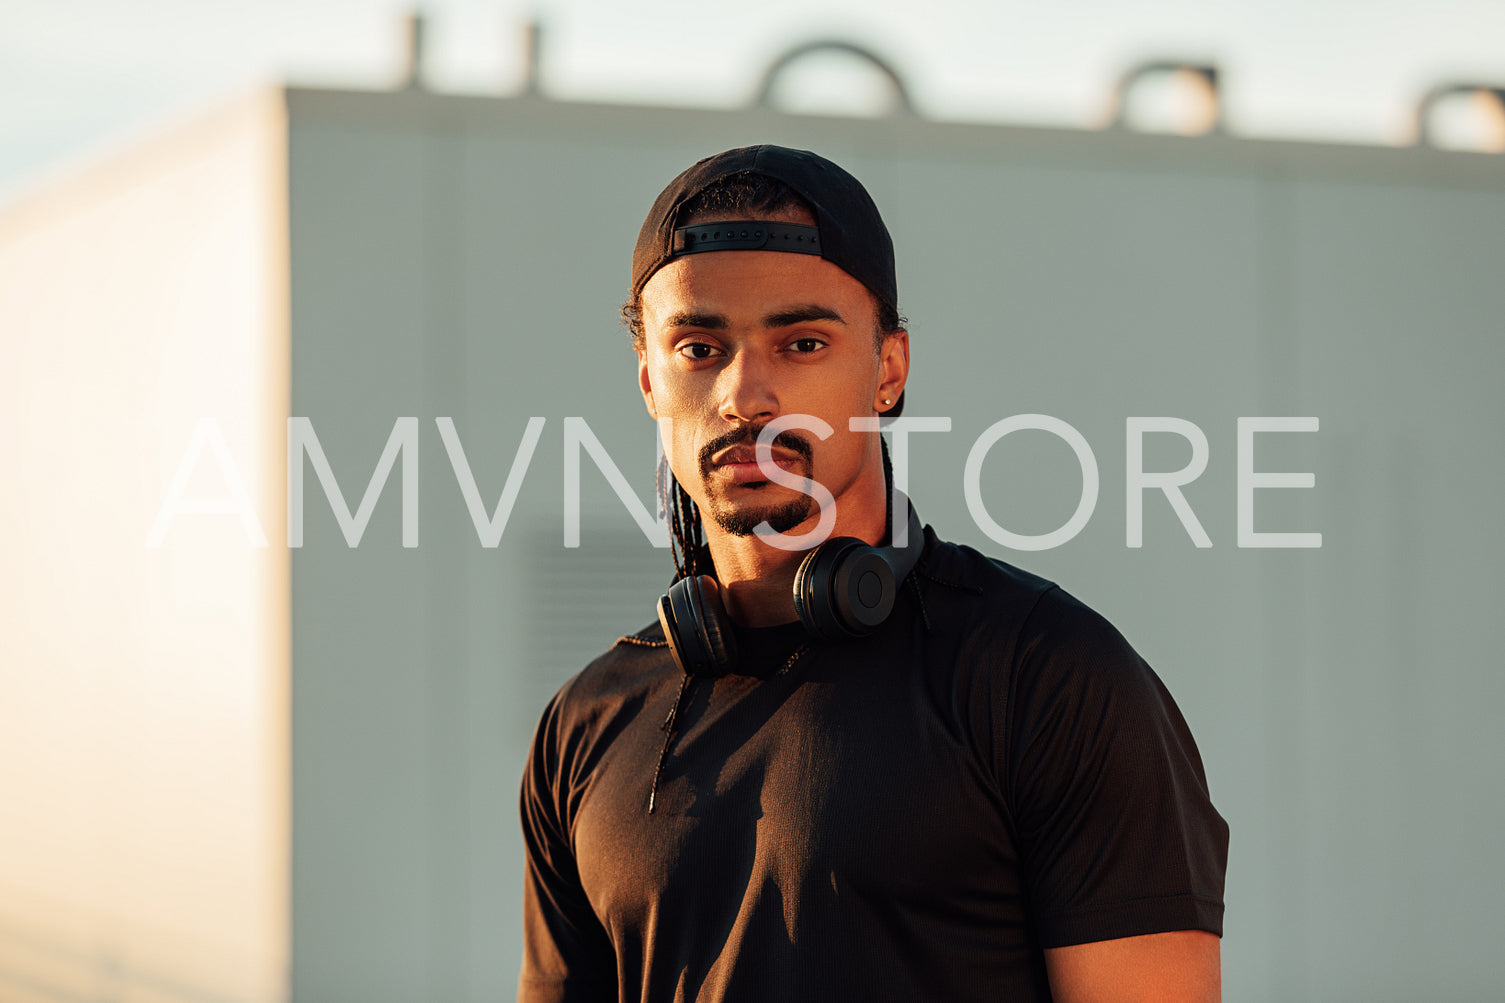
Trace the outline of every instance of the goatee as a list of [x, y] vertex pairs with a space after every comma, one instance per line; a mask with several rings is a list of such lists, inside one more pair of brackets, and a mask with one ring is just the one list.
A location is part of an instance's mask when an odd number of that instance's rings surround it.
[[786, 533], [803, 523], [809, 518], [814, 499], [807, 495], [801, 495], [771, 510], [753, 511], [734, 509], [717, 504], [714, 498], [711, 502], [711, 515], [714, 522], [724, 531], [735, 536], [753, 536], [757, 526], [766, 521], [774, 532]]
[[[757, 426], [748, 426], [728, 432], [703, 446], [698, 457], [710, 517], [723, 531], [736, 536], [753, 536], [756, 527], [766, 521], [774, 532], [785, 533], [806, 521], [810, 516], [815, 499], [803, 493], [779, 505], [760, 509], [735, 507], [718, 497], [712, 483], [712, 455], [724, 449], [738, 445], [754, 445], [767, 422]], [[813, 478], [813, 448], [804, 438], [791, 430], [774, 437], [773, 444], [802, 458], [802, 475], [808, 480]], [[743, 485], [742, 489], [755, 491], [773, 487], [772, 481]]]

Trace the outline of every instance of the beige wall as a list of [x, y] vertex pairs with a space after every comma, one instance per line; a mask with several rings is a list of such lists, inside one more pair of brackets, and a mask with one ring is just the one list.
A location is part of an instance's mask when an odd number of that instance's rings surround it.
[[[42, 188], [0, 212], [0, 415], [8, 431], [0, 448], [0, 522], [9, 527], [0, 590], [0, 998], [281, 1001], [286, 991], [288, 561], [283, 536], [282, 420], [287, 408], [284, 109], [279, 95], [256, 94]], [[238, 520], [224, 515], [182, 515], [155, 549], [145, 543], [197, 425], [205, 417], [217, 423], [272, 547], [252, 548]], [[188, 497], [224, 497], [225, 483], [207, 450], [188, 484]]]

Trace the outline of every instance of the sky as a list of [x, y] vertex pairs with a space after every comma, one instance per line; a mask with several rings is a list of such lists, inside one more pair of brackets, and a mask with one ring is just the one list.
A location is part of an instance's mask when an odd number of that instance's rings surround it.
[[[535, 3], [428, 0], [428, 81], [435, 90], [504, 94], [516, 91], [522, 76], [522, 25], [534, 17], [544, 26], [541, 76], [545, 92], [560, 99], [731, 107], [750, 99], [765, 68], [789, 47], [817, 38], [837, 38], [867, 46], [898, 67], [920, 113], [939, 119], [1084, 127], [1101, 120], [1114, 79], [1124, 68], [1147, 57], [1216, 62], [1221, 67], [1227, 128], [1241, 135], [1367, 143], [1404, 143], [1415, 99], [1441, 80], [1505, 84], [1505, 0], [1192, 0], [1013, 2], [967, 0], [771, 0], [734, 4], [665, 0], [649, 4], [604, 0], [541, 0]], [[196, 112], [252, 84], [275, 81], [354, 88], [388, 88], [402, 75], [405, 3], [358, 0], [0, 0], [0, 199], [114, 145]], [[785, 107], [871, 113], [886, 99], [877, 74], [856, 60], [828, 57], [798, 63], [781, 82]]]

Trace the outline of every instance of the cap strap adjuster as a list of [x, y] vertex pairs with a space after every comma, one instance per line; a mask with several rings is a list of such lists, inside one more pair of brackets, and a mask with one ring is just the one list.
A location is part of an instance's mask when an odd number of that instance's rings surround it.
[[721, 221], [674, 228], [670, 257], [703, 252], [727, 250], [773, 250], [820, 255], [819, 228], [815, 226], [761, 221]]

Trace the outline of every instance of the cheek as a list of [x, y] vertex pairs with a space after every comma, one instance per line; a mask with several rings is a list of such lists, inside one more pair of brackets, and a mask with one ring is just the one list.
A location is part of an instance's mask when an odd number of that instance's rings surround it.
[[694, 395], [687, 393], [682, 386], [670, 384], [661, 389], [655, 385], [654, 398], [657, 409], [663, 414], [683, 415], [688, 418], [694, 414], [696, 407], [696, 401]]
[[648, 370], [649, 382], [652, 389], [656, 409], [662, 414], [681, 412], [692, 412], [704, 396], [703, 388], [699, 388], [667, 360], [650, 360]]
[[695, 444], [687, 429], [676, 428], [671, 447], [667, 455], [671, 470], [682, 484], [690, 483], [688, 479], [697, 473], [698, 467]]
[[650, 357], [648, 363], [648, 376], [653, 395], [654, 411], [658, 418], [660, 442], [668, 457], [671, 469], [681, 484], [688, 485], [699, 478], [696, 437], [703, 423], [700, 417], [703, 394], [684, 379], [684, 375], [663, 359]]
[[661, 399], [655, 391], [656, 410], [658, 417], [658, 432], [660, 444], [668, 460], [670, 469], [681, 484], [688, 485], [700, 477], [698, 454], [700, 443], [698, 439], [700, 424], [676, 405], [672, 399]]

